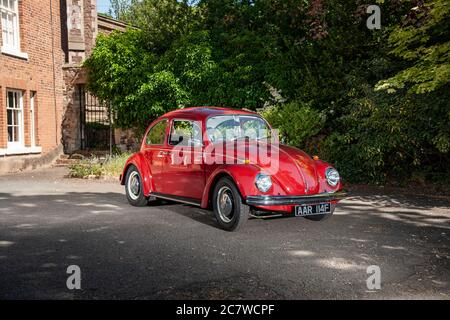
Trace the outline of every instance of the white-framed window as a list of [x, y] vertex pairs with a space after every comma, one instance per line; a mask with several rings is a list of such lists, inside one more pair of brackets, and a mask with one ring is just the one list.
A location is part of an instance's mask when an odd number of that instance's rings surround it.
[[36, 92], [32, 91], [31, 90], [30, 97], [30, 135], [31, 147], [35, 147], [36, 146], [35, 129], [35, 106]]
[[8, 135], [7, 146], [8, 149], [12, 148], [23, 147], [24, 145], [23, 110], [23, 101], [22, 92], [17, 90], [9, 90], [9, 88], [6, 92], [7, 96], [7, 131]]
[[19, 28], [18, 5], [18, 0], [0, 0], [1, 24], [2, 30], [2, 34], [3, 48], [8, 49], [14, 51], [20, 52]]

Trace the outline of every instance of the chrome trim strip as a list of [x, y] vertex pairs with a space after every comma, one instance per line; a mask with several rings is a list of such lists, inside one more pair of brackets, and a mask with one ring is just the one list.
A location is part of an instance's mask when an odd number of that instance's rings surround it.
[[197, 206], [201, 206], [201, 201], [191, 200], [187, 198], [175, 196], [173, 196], [157, 193], [150, 193], [149, 196], [153, 196], [154, 197], [172, 201], [179, 202], [183, 203]]
[[276, 214], [260, 215], [261, 216], [250, 214], [250, 217], [257, 219], [265, 219], [270, 218], [283, 217], [284, 215], [280, 213], [281, 214]]
[[263, 206], [280, 205], [295, 205], [308, 204], [321, 202], [325, 202], [342, 199], [348, 194], [345, 192], [341, 191], [334, 193], [324, 193], [312, 195], [294, 196], [267, 196], [263, 195], [249, 196], [246, 197], [246, 204], [251, 205]]

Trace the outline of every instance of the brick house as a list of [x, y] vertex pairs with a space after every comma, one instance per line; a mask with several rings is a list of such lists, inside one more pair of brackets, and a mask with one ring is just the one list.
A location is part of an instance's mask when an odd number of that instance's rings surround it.
[[60, 152], [61, 121], [63, 92], [62, 88], [63, 78], [62, 66], [64, 61], [64, 54], [61, 44], [61, 25], [60, 2], [53, 0], [0, 0], [1, 22], [0, 42], [1, 46], [0, 65], [0, 171], [10, 171], [24, 167], [49, 161]]
[[49, 164], [63, 152], [70, 152], [79, 148], [83, 134], [80, 124], [80, 91], [86, 82], [85, 70], [79, 66], [91, 52], [98, 32], [108, 33], [114, 30], [125, 30], [125, 25], [120, 22], [97, 14], [95, 0], [0, 0], [0, 173], [15, 171]]

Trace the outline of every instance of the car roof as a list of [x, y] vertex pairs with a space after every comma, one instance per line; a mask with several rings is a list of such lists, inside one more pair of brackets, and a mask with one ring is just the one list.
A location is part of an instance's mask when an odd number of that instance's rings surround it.
[[206, 107], [192, 107], [181, 109], [174, 110], [165, 114], [163, 117], [166, 118], [181, 118], [185, 117], [190, 119], [201, 120], [205, 119], [210, 116], [227, 115], [233, 114], [234, 115], [257, 115], [256, 113], [251, 111], [239, 109], [226, 108], [222, 107], [212, 107], [208, 106]]

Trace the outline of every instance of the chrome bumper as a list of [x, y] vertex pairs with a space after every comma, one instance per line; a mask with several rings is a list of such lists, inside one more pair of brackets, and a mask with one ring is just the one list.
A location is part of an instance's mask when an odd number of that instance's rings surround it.
[[345, 191], [340, 191], [335, 193], [324, 193], [312, 195], [294, 196], [273, 196], [267, 195], [247, 196], [246, 200], [246, 204], [250, 205], [261, 206], [266, 206], [289, 205], [294, 205], [311, 204], [325, 202], [330, 202], [330, 201], [343, 199], [347, 194]]

